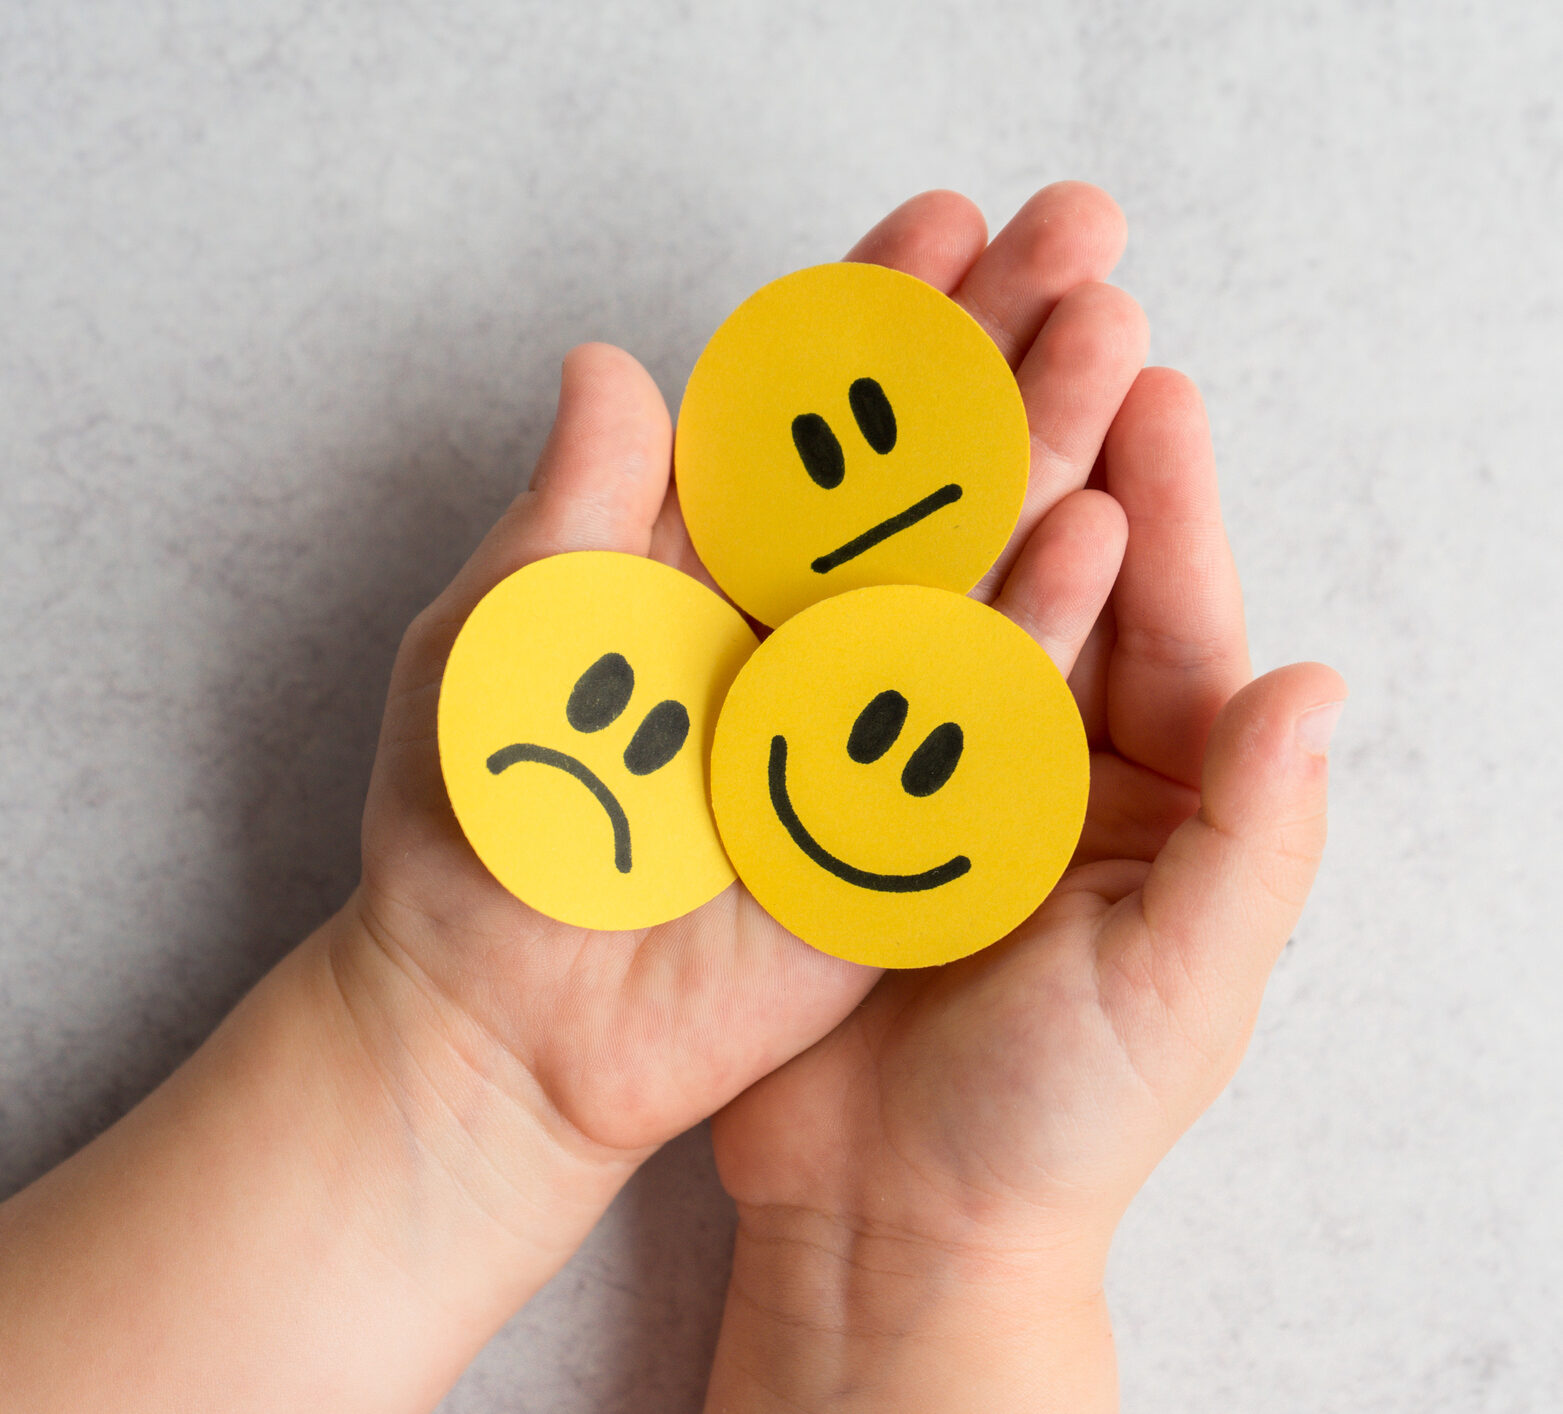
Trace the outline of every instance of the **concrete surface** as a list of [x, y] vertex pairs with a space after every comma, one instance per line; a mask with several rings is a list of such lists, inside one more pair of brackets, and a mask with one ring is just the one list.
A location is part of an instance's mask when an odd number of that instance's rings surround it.
[[[586, 337], [620, 341], [645, 359], [671, 399], [721, 314], [768, 277], [839, 253], [887, 207], [928, 185], [967, 190], [998, 224], [1034, 187], [1066, 174], [1095, 180], [1119, 196], [1134, 232], [1121, 278], [1151, 313], [1155, 358], [1194, 373], [1210, 401], [1259, 665], [1319, 656], [1340, 665], [1355, 692], [1338, 740], [1332, 852], [1236, 1083], [1154, 1177], [1124, 1225], [1110, 1274], [1128, 1410], [1524, 1411], [1555, 1408], [1563, 1384], [1560, 1060], [1558, 649], [1563, 181], [1563, 12], [1548, 4], [1231, 3], [741, 4], [147, 3], [134, 7], [13, 0], [0, 13], [0, 1191], [10, 1191], [63, 1157], [155, 1085], [270, 963], [344, 897], [355, 875], [355, 827], [390, 657], [401, 630], [525, 476], [545, 431], [561, 352]], [[492, 1344], [443, 1406], [448, 1413], [694, 1411], [714, 1335], [731, 1221], [698, 1132], [648, 1165], [573, 1265]]]

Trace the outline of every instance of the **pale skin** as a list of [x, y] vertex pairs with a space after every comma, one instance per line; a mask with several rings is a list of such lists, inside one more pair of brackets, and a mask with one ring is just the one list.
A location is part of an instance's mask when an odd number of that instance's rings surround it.
[[668, 1139], [710, 1114], [719, 1167], [741, 1215], [734, 1273], [707, 1406], [711, 1410], [1112, 1409], [1115, 1377], [1101, 1275], [1114, 1225], [1147, 1173], [1228, 1080], [1244, 1049], [1270, 967], [1295, 923], [1323, 849], [1327, 735], [1345, 688], [1332, 669], [1304, 663], [1250, 682], [1239, 592], [1219, 513], [1207, 426], [1193, 385], [1170, 370], [1144, 369], [1146, 322], [1132, 298], [1104, 283], [1125, 241], [1121, 212], [1096, 189], [1069, 182], [1042, 190], [990, 243], [976, 207], [952, 193], [926, 193], [888, 215], [850, 254], [909, 271], [949, 292], [986, 326], [1017, 372], [1034, 438], [1030, 493], [1016, 537], [977, 594], [1029, 631], [1070, 677], [1093, 743], [1093, 799], [1077, 859], [1038, 914], [995, 948], [939, 970], [885, 975], [818, 954], [778, 927], [738, 885], [678, 922], [638, 933], [596, 934], [551, 922], [503, 892], [469, 850], [447, 806], [432, 737], [441, 668], [462, 619], [494, 582], [538, 557], [583, 548], [647, 554], [700, 576], [670, 486], [670, 415], [650, 377], [622, 350], [584, 345], [566, 358], [555, 425], [533, 479], [445, 592], [411, 625], [398, 656], [363, 827], [363, 879], [349, 903], [268, 976], [178, 1073], [91, 1145], [0, 1208], [0, 1409], [428, 1410], [490, 1335], [563, 1264], [637, 1165]]

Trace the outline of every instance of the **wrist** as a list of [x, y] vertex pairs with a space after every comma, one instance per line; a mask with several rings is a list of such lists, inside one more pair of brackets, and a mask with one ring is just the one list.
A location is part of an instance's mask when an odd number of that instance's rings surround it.
[[429, 1409], [511, 1311], [557, 1269], [635, 1162], [574, 1152], [495, 1056], [475, 1047], [462, 1056], [460, 1024], [415, 996], [416, 983], [384, 973], [347, 909], [282, 961], [165, 1084], [78, 1154], [0, 1207], [0, 1359], [12, 1403], [41, 1411], [111, 1407], [126, 1411], [199, 1407], [219, 1389], [224, 1409]]
[[420, 1279], [462, 1304], [477, 1303], [498, 1325], [562, 1266], [648, 1152], [613, 1149], [584, 1136], [556, 1110], [523, 1060], [428, 981], [402, 951], [379, 935], [356, 897], [303, 948], [344, 1053], [343, 1081], [357, 1112], [374, 1120], [358, 1126], [365, 1168], [379, 1175], [391, 1211], [399, 1210]]
[[726, 1309], [707, 1404], [708, 1414], [759, 1414], [804, 1408], [841, 1414], [875, 1411], [1068, 1411], [1087, 1414], [1116, 1409], [1116, 1379], [1110, 1327], [1101, 1282], [1106, 1243], [1089, 1236], [1023, 1251], [931, 1240], [906, 1228], [792, 1208], [741, 1207]]

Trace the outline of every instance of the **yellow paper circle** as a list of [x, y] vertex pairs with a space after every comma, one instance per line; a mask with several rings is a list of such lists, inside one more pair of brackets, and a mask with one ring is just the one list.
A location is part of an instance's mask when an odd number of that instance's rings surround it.
[[771, 915], [815, 948], [852, 961], [895, 969], [935, 965], [969, 954], [1006, 936], [1042, 902], [1068, 863], [1083, 825], [1090, 776], [1085, 732], [1068, 684], [1035, 641], [999, 613], [965, 596], [923, 587], [881, 585], [822, 601], [781, 625], [756, 651], [733, 682], [718, 723], [711, 761], [712, 796], [719, 828], [739, 877]]
[[442, 682], [438, 710], [438, 750], [447, 790], [460, 825], [482, 862], [509, 891], [555, 920], [598, 929], [644, 928], [677, 917], [709, 900], [734, 879], [710, 811], [707, 781], [709, 750], [720, 703], [757, 641], [741, 615], [698, 581], [659, 563], [623, 553], [579, 552], [539, 560], [501, 581], [475, 608], [455, 640]]
[[764, 624], [777, 625], [811, 603], [868, 584], [911, 583], [967, 592], [993, 564], [1017, 524], [1029, 471], [1029, 432], [1022, 398], [1006, 361], [983, 329], [954, 300], [914, 277], [876, 265], [838, 262], [801, 270], [768, 284], [740, 305], [717, 330], [694, 367], [680, 408], [674, 462], [681, 506], [694, 546], [719, 585], [738, 605]]

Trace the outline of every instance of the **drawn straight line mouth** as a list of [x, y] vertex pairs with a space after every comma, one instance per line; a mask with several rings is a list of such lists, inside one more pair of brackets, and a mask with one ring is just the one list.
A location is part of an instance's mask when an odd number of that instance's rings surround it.
[[613, 829], [615, 866], [621, 874], [631, 871], [631, 844], [628, 820], [623, 808], [606, 784], [581, 761], [563, 752], [530, 743], [516, 743], [500, 749], [487, 758], [487, 766], [491, 773], [498, 775], [512, 765], [528, 762], [542, 764], [561, 769], [578, 780], [589, 789], [607, 813]]
[[950, 482], [897, 514], [881, 522], [833, 551], [814, 560], [811, 567], [815, 573], [825, 574], [858, 556], [894, 535], [914, 525], [943, 507], [959, 500], [963, 493], [961, 485]]
[[886, 874], [867, 871], [847, 863], [823, 848], [810, 834], [793, 807], [786, 785], [787, 743], [781, 734], [772, 738], [769, 761], [769, 782], [771, 801], [778, 818], [793, 840], [810, 859], [837, 877], [856, 886], [877, 891], [902, 893], [923, 891], [937, 887], [961, 877], [971, 869], [969, 857], [959, 855], [934, 868], [914, 874]]

